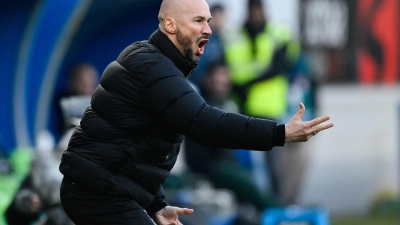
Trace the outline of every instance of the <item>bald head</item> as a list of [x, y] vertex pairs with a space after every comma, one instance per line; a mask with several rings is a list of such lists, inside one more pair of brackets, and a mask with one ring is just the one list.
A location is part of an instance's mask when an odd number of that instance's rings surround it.
[[160, 23], [164, 23], [163, 22], [167, 17], [176, 18], [176, 14], [178, 14], [178, 10], [180, 9], [179, 5], [185, 2], [184, 0], [163, 0], [161, 4], [160, 9], [158, 16], [158, 19]]
[[208, 23], [211, 18], [210, 10], [206, 0], [163, 0], [160, 9], [158, 17], [159, 21], [159, 28], [175, 45], [182, 54], [189, 60], [194, 61], [198, 61], [200, 57], [203, 53], [205, 44], [208, 42], [208, 38], [212, 32]]
[[187, 0], [163, 0], [161, 4], [159, 13], [158, 18], [161, 24], [167, 17], [170, 17], [175, 19], [178, 19], [182, 14], [187, 13], [188, 9], [187, 8]]
[[199, 13], [206, 13], [203, 11], [208, 11], [208, 15], [202, 15], [205, 16], [210, 16], [209, 10], [209, 6], [205, 0], [163, 0], [161, 4], [158, 16], [158, 19], [160, 23], [160, 29], [164, 31], [166, 19], [170, 19], [177, 23], [182, 20], [191, 16], [195, 16]]

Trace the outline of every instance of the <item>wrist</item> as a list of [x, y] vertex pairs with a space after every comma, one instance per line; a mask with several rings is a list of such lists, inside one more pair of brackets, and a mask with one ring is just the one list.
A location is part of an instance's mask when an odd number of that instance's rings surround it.
[[283, 124], [277, 126], [276, 131], [272, 140], [272, 145], [275, 146], [284, 146], [286, 140], [286, 136], [285, 131], [286, 133], [285, 125]]
[[153, 202], [150, 206], [146, 208], [146, 211], [151, 218], [153, 218], [154, 214], [155, 214], [159, 211], [165, 208], [168, 204], [166, 202], [162, 201], [156, 201], [158, 202]]

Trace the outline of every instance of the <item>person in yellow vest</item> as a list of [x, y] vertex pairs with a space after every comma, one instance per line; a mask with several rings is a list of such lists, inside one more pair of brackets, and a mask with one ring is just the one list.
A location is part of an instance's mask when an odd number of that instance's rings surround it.
[[[263, 10], [263, 4], [261, 0], [248, 0], [248, 16], [246, 21], [239, 31], [226, 36], [226, 60], [231, 70], [231, 77], [234, 84], [234, 93], [243, 113], [250, 116], [279, 120], [283, 119], [287, 110], [287, 94], [289, 86], [288, 72], [298, 59], [300, 52], [300, 44], [293, 37], [290, 27], [267, 20]], [[271, 190], [279, 197], [283, 198], [280, 194], [277, 166], [272, 164], [277, 163], [276, 157], [280, 157], [274, 153], [266, 153], [267, 165], [269, 172]], [[254, 152], [254, 154], [263, 154]]]

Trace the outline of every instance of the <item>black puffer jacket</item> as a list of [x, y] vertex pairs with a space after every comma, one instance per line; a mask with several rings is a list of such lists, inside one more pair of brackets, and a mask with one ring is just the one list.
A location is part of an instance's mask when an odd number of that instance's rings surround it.
[[127, 47], [104, 71], [101, 81], [92, 98], [91, 105], [87, 110], [71, 138], [68, 149], [63, 154], [60, 170], [67, 178], [103, 194], [120, 195], [135, 199], [143, 207], [150, 211], [162, 208], [162, 185], [176, 161], [183, 135], [206, 145], [217, 147], [268, 150], [275, 145], [284, 145], [284, 125], [278, 126], [272, 121], [253, 118], [237, 114], [226, 113], [216, 108], [210, 107], [192, 88], [186, 79], [197, 65], [186, 61], [166, 35], [158, 30], [147, 41], [137, 42]]

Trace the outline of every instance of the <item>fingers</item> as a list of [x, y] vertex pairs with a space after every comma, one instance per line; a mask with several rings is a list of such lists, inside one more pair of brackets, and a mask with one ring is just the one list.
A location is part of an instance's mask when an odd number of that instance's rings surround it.
[[332, 123], [321, 124], [329, 120], [331, 118], [328, 116], [322, 116], [324, 117], [319, 117], [313, 120], [309, 121], [304, 124], [310, 128], [311, 128], [308, 133], [309, 138], [316, 135], [319, 132], [330, 128], [334, 126], [334, 124]]
[[295, 115], [295, 116], [297, 119], [301, 119], [305, 111], [305, 107], [303, 103], [300, 103], [299, 109]]
[[316, 133], [314, 135], [319, 132], [330, 128], [334, 126], [334, 124], [332, 123], [328, 123], [326, 124], [322, 124], [318, 126], [315, 126], [313, 130], [312, 128], [312, 133]]
[[183, 208], [178, 208], [177, 206], [176, 211], [179, 215], [180, 214], [186, 215], [191, 214], [195, 211], [193, 209]]
[[313, 127], [318, 125], [329, 120], [331, 118], [328, 116], [321, 116], [323, 117], [319, 117], [310, 121], [306, 122], [306, 125], [310, 127]]

